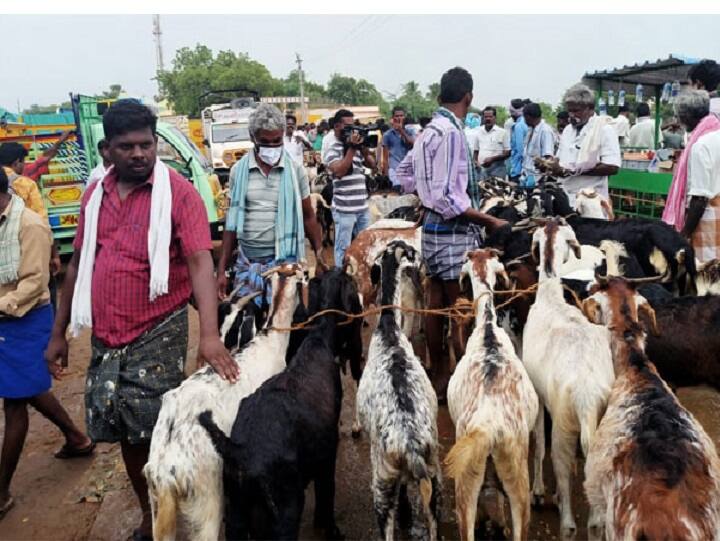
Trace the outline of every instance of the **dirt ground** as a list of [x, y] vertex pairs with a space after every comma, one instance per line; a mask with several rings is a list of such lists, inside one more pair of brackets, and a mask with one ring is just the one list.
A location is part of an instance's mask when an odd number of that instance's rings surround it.
[[[0, 523], [0, 540], [46, 540], [61, 541], [80, 540], [126, 541], [139, 520], [137, 505], [124, 470], [117, 445], [100, 444], [92, 457], [67, 461], [53, 459], [53, 454], [62, 444], [62, 437], [53, 425], [33, 410], [30, 419], [30, 432], [12, 487], [17, 504]], [[370, 484], [369, 446], [367, 438], [351, 439], [350, 430], [354, 405], [355, 385], [347, 375], [344, 379], [344, 397], [341, 424], [341, 437], [337, 467], [336, 513], [338, 526], [348, 539], [378, 538], [378, 531], [373, 517]], [[69, 371], [63, 380], [55, 383], [53, 390], [78, 424], [84, 426], [83, 390], [85, 369], [89, 360], [89, 333], [71, 341]], [[720, 440], [720, 394], [708, 388], [686, 388], [678, 392], [682, 401], [698, 418], [717, 445]], [[530, 531], [530, 539], [553, 540], [558, 539], [559, 523], [557, 510], [548, 497], [545, 507], [533, 510]], [[455, 521], [452, 482], [445, 481], [443, 493], [443, 512], [440, 533], [445, 539], [456, 539], [458, 535]], [[582, 462], [579, 459], [574, 484], [574, 506], [579, 530], [575, 539], [586, 539], [587, 508], [582, 491]], [[441, 408], [438, 420], [443, 456], [454, 442], [454, 429], [445, 406]], [[318, 535], [311, 527], [313, 504], [312, 487], [306, 500], [305, 518], [301, 535], [303, 539], [315, 539]], [[198, 337], [197, 314], [191, 310], [189, 360], [194, 358]], [[545, 465], [546, 486], [550, 495], [554, 487], [548, 452]], [[5, 428], [0, 419], [0, 433]]]

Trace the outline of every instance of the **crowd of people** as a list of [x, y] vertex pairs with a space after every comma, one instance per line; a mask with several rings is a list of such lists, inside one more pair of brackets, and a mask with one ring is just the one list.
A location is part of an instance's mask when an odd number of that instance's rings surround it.
[[[486, 106], [480, 116], [469, 115], [473, 98], [473, 77], [458, 66], [442, 74], [437, 111], [417, 125], [397, 106], [377, 146], [369, 146], [351, 111], [341, 108], [329, 121], [303, 126], [271, 104], [259, 104], [249, 119], [249, 130], [255, 147], [230, 170], [230, 198], [219, 261], [213, 262], [209, 225], [203, 203], [192, 184], [157, 158], [156, 118], [150, 109], [132, 100], [117, 100], [104, 115], [103, 166], [84, 194], [73, 255], [67, 265], [57, 309], [52, 309], [50, 285], [60, 266], [36, 182], [38, 173], [52, 156], [53, 148], [43, 157], [45, 163], [24, 164], [27, 151], [20, 145], [0, 145], [0, 367], [0, 396], [4, 399], [5, 431], [0, 466], [0, 519], [14, 506], [10, 485], [28, 429], [28, 404], [59, 426], [67, 442], [55, 456], [69, 458], [91, 455], [96, 442], [120, 442], [124, 463], [144, 516], [134, 538], [151, 539], [151, 516], [146, 482], [142, 473], [163, 394], [182, 383], [188, 339], [188, 302], [192, 298], [199, 315], [198, 363], [209, 363], [224, 380], [236, 381], [240, 370], [219, 338], [217, 304], [231, 288], [238, 296], [258, 292], [270, 295], [262, 273], [281, 262], [307, 260], [306, 239], [315, 257], [317, 272], [342, 264], [351, 240], [369, 224], [366, 167], [387, 176], [396, 191], [417, 194], [423, 207], [422, 252], [429, 274], [428, 309], [452, 306], [459, 296], [458, 276], [467, 251], [481, 246], [485, 235], [507, 224], [481, 211], [480, 180], [497, 176], [531, 189], [546, 172], [560, 178], [571, 202], [580, 190], [591, 188], [608, 200], [608, 178], [621, 167], [621, 144], [650, 147], [654, 131], [647, 104], [637, 104], [637, 123], [631, 127], [624, 109], [616, 119], [596, 113], [595, 92], [579, 83], [566, 91], [555, 127], [548, 124], [538, 103], [516, 98], [509, 105], [510, 117], [502, 128], [497, 125], [497, 108]], [[720, 238], [720, 119], [711, 112], [719, 97], [707, 94], [720, 84], [717, 65], [702, 64], [689, 78], [693, 87], [675, 100], [676, 116], [667, 130], [674, 136], [682, 125], [688, 136], [664, 137], [666, 144], [684, 146], [663, 218], [692, 239], [700, 260], [718, 256]], [[76, 426], [51, 392], [51, 377], [60, 378], [68, 362], [67, 328], [76, 336], [82, 328], [91, 328], [92, 351], [85, 390], [87, 434]], [[323, 255], [321, 230], [313, 209], [303, 154], [318, 151], [333, 184], [332, 210], [335, 226], [334, 260]], [[433, 384], [440, 400], [444, 399], [450, 374], [449, 359], [443, 349], [444, 318], [433, 314], [424, 320]], [[233, 269], [234, 284], [228, 284], [228, 269]]]

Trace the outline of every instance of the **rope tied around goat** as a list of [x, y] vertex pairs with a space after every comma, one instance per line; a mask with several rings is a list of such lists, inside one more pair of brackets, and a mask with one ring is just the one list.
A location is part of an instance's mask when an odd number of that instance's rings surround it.
[[[289, 332], [306, 328], [316, 319], [324, 315], [333, 314], [344, 316], [346, 320], [336, 324], [340, 326], [349, 324], [356, 319], [378, 314], [387, 309], [395, 309], [404, 312], [422, 315], [434, 315], [447, 317], [454, 320], [466, 320], [475, 316], [477, 312], [477, 303], [482, 296], [493, 294], [498, 295], [512, 295], [509, 299], [495, 306], [496, 310], [502, 309], [518, 299], [536, 291], [539, 284], [535, 284], [528, 288], [520, 290], [516, 289], [491, 292], [484, 292], [472, 301], [463, 298], [459, 299], [453, 306], [433, 309], [408, 307], [393, 304], [377, 306], [356, 314], [349, 313], [338, 309], [328, 309], [320, 311], [312, 315], [304, 322], [296, 324], [286, 328], [276, 327], [271, 327], [267, 329], [282, 332]], [[576, 293], [564, 284], [563, 288], [571, 292], [576, 305], [581, 310], [582, 304]]]

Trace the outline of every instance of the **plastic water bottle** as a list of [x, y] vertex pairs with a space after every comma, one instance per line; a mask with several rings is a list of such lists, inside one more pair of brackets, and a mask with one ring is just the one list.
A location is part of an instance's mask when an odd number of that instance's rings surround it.
[[621, 107], [625, 105], [625, 95], [626, 93], [624, 89], [621, 89], [618, 94], [618, 106]]
[[672, 83], [671, 88], [671, 93], [670, 102], [673, 104], [679, 93], [680, 89], [680, 83], [677, 79]]
[[671, 97], [672, 89], [672, 85], [668, 82], [666, 82], [663, 87], [663, 89], [661, 97], [661, 101], [666, 103], [670, 101]]
[[599, 108], [600, 115], [607, 115], [607, 106], [606, 102], [604, 98], [600, 97], [598, 104]]
[[614, 106], [615, 104], [615, 95], [613, 90], [608, 90], [608, 94], [607, 101], [608, 106]]
[[641, 103], [643, 100], [643, 94], [644, 88], [642, 84], [638, 84], [636, 87], [635, 98], [636, 103]]

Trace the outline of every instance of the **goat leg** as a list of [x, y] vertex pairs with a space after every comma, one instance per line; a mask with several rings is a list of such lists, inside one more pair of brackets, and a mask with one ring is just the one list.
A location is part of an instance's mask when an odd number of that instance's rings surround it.
[[319, 468], [318, 473], [314, 480], [315, 490], [315, 501], [314, 528], [324, 530], [326, 539], [339, 540], [345, 539], [343, 535], [338, 528], [335, 521], [334, 508], [335, 485], [336, 454], [335, 453]]
[[545, 490], [543, 476], [543, 465], [545, 453], [545, 411], [542, 399], [539, 398], [539, 408], [535, 426], [533, 432], [535, 436], [534, 441], [534, 458], [533, 462], [534, 468], [534, 472], [531, 502], [533, 506], [541, 506], [544, 502]]

